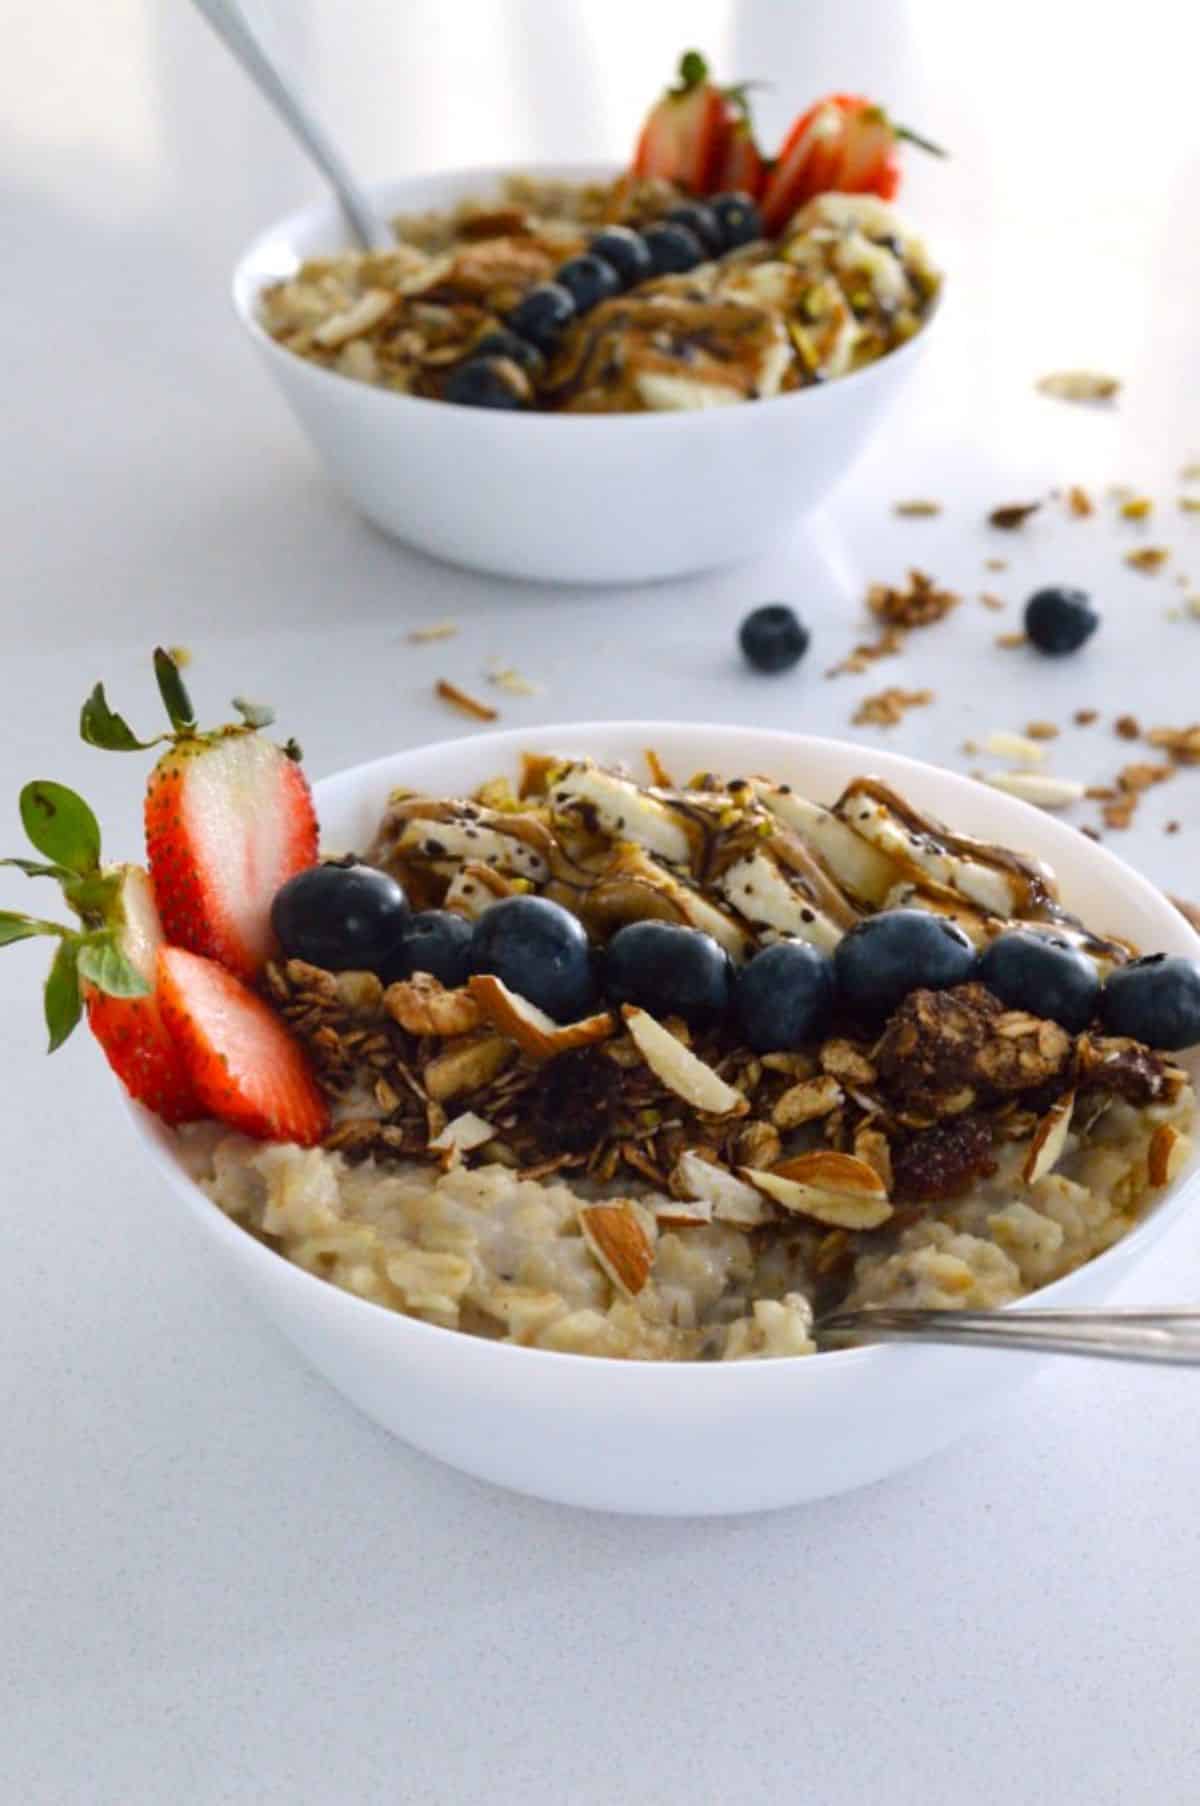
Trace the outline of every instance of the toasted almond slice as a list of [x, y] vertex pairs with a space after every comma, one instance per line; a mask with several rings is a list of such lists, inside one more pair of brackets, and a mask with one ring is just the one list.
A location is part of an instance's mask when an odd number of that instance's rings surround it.
[[843, 1092], [838, 1080], [828, 1073], [793, 1085], [779, 1097], [772, 1112], [771, 1120], [777, 1128], [787, 1130], [812, 1120], [828, 1115], [843, 1102]]
[[479, 1027], [482, 1017], [479, 1006], [465, 987], [447, 990], [430, 974], [418, 972], [412, 978], [391, 984], [383, 994], [383, 1004], [388, 1014], [411, 1034], [452, 1037], [468, 1033]]
[[710, 1216], [738, 1227], [755, 1228], [771, 1220], [772, 1212], [761, 1194], [751, 1185], [726, 1168], [705, 1160], [696, 1150], [686, 1150], [680, 1155], [671, 1179], [709, 1209]]
[[1080, 370], [1070, 370], [1049, 374], [1039, 379], [1036, 386], [1041, 393], [1054, 398], [1075, 402], [1106, 400], [1116, 395], [1121, 385], [1118, 379], [1099, 373]]
[[436, 1152], [447, 1152], [468, 1153], [484, 1145], [496, 1135], [496, 1127], [475, 1113], [467, 1111], [449, 1121], [435, 1138], [429, 1141], [429, 1150]]
[[1148, 1152], [1148, 1175], [1151, 1186], [1158, 1188], [1164, 1186], [1177, 1176], [1190, 1150], [1190, 1140], [1170, 1123], [1159, 1123], [1155, 1128], [1151, 1137]]
[[1063, 1094], [1039, 1120], [1023, 1167], [1022, 1178], [1027, 1185], [1032, 1185], [1051, 1172], [1063, 1154], [1071, 1124], [1075, 1101], [1074, 1090]]
[[478, 1090], [491, 1082], [515, 1058], [517, 1050], [513, 1042], [505, 1036], [485, 1031], [451, 1043], [425, 1067], [421, 1078], [429, 1095], [439, 1101]]
[[581, 1206], [578, 1213], [580, 1230], [593, 1257], [615, 1287], [634, 1297], [643, 1289], [649, 1277], [654, 1257], [653, 1247], [631, 1201], [623, 1199]]
[[326, 349], [334, 349], [369, 331], [386, 317], [397, 304], [397, 295], [384, 289], [368, 289], [352, 306], [331, 316], [315, 329], [312, 335], [314, 343]]
[[745, 1115], [749, 1107], [747, 1099], [686, 1047], [648, 1012], [635, 1006], [622, 1005], [622, 1015], [638, 1050], [659, 1079], [693, 1108], [704, 1113], [720, 1116]]
[[611, 1037], [617, 1027], [611, 1012], [604, 1011], [566, 1025], [560, 1025], [539, 1008], [515, 993], [494, 974], [476, 974], [469, 981], [470, 994], [485, 1021], [514, 1041], [524, 1054], [536, 1059], [549, 1059], [581, 1047], [594, 1045]]
[[871, 1230], [886, 1222], [893, 1213], [891, 1204], [885, 1198], [877, 1201], [835, 1192], [781, 1177], [776, 1173], [743, 1167], [740, 1172], [769, 1197], [790, 1212], [807, 1216], [833, 1227], [851, 1230]]
[[682, 1228], [704, 1226], [712, 1221], [713, 1211], [711, 1203], [702, 1199], [670, 1199], [654, 1205], [655, 1221], [664, 1228]]
[[1039, 807], [1051, 810], [1065, 807], [1083, 798], [1086, 786], [1080, 782], [1038, 772], [1024, 771], [1012, 771], [988, 775], [985, 781], [991, 786]]
[[1034, 739], [1006, 730], [995, 730], [988, 735], [982, 744], [985, 751], [996, 756], [1011, 759], [1022, 767], [1036, 767], [1045, 762], [1045, 748]]

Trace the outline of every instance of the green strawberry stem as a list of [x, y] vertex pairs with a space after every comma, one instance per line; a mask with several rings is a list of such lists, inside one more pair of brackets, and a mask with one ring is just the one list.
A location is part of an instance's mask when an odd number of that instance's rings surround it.
[[893, 134], [898, 140], [910, 143], [927, 153], [946, 160], [950, 156], [947, 150], [909, 128], [889, 121]]
[[684, 52], [680, 59], [677, 84], [671, 91], [678, 95], [686, 94], [703, 84], [707, 80], [709, 71], [707, 61], [701, 53], [693, 49]]

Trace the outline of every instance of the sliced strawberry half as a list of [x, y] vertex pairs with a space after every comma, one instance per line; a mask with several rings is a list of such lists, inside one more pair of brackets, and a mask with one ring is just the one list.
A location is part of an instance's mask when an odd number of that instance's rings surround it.
[[861, 96], [833, 93], [806, 110], [793, 124], [771, 169], [762, 198], [762, 211], [768, 231], [778, 234], [796, 210], [817, 195], [829, 191], [874, 194], [887, 201], [895, 197], [901, 177], [897, 146], [904, 139], [935, 155], [946, 155], [940, 148], [907, 128], [895, 124], [880, 105]]
[[317, 861], [318, 828], [308, 783], [300, 767], [284, 750], [249, 729], [232, 728], [215, 735], [180, 739], [162, 756], [150, 777], [145, 804], [146, 845], [154, 889], [166, 936], [172, 943], [217, 960], [245, 979], [254, 977], [272, 952], [271, 903], [282, 883]]
[[664, 93], [647, 116], [639, 135], [631, 171], [638, 178], [666, 180], [695, 194], [712, 193], [712, 181], [721, 157], [731, 113], [724, 93], [708, 79], [707, 63], [696, 51], [686, 52], [680, 61], [678, 82]]
[[115, 946], [134, 971], [147, 983], [145, 995], [115, 995], [82, 978], [80, 982], [90, 1027], [126, 1091], [170, 1125], [195, 1120], [205, 1113], [180, 1053], [164, 1023], [157, 993], [157, 956], [164, 939], [149, 877], [140, 867], [126, 866], [109, 875], [118, 880], [112, 908]]
[[329, 1126], [328, 1107], [301, 1047], [265, 1002], [222, 965], [182, 948], [163, 946], [157, 956], [158, 986], [163, 1018], [206, 1113], [259, 1140], [290, 1141], [309, 1147], [321, 1141]]
[[757, 200], [761, 195], [767, 179], [767, 166], [755, 140], [752, 126], [748, 117], [733, 120], [728, 127], [708, 192], [713, 194], [743, 192]]

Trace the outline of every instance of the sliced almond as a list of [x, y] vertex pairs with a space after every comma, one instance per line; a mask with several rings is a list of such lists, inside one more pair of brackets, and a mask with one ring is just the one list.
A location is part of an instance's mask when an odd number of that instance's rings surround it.
[[840, 1084], [832, 1075], [825, 1074], [796, 1084], [783, 1093], [777, 1101], [771, 1114], [771, 1120], [777, 1128], [787, 1130], [829, 1114], [843, 1102], [844, 1095]]
[[672, 1186], [692, 1194], [694, 1200], [707, 1207], [710, 1217], [743, 1228], [758, 1227], [770, 1220], [773, 1214], [760, 1191], [726, 1168], [706, 1160], [696, 1150], [685, 1150], [680, 1156], [672, 1173]]
[[1151, 1186], [1158, 1188], [1166, 1185], [1177, 1176], [1190, 1149], [1189, 1139], [1168, 1122], [1156, 1125], [1151, 1137], [1148, 1152], [1148, 1175]]
[[854, 1133], [854, 1155], [876, 1171], [886, 1191], [890, 1193], [893, 1182], [893, 1171], [890, 1144], [884, 1132], [864, 1122]]
[[414, 1035], [457, 1036], [468, 1033], [479, 1027], [482, 1019], [480, 1008], [466, 988], [448, 990], [430, 974], [418, 972], [412, 978], [390, 985], [383, 994], [383, 1004], [388, 1014], [406, 1030]]
[[314, 343], [326, 349], [334, 349], [366, 333], [383, 320], [397, 304], [397, 295], [384, 289], [368, 289], [351, 307], [331, 316], [315, 329], [312, 335]]
[[485, 1119], [473, 1112], [467, 1111], [450, 1120], [428, 1144], [430, 1150], [436, 1152], [456, 1152], [460, 1154], [471, 1152], [493, 1139], [496, 1133], [495, 1127]]
[[581, 1047], [594, 1045], [610, 1038], [615, 1032], [616, 1024], [611, 1012], [604, 1011], [566, 1025], [560, 1025], [541, 1009], [515, 993], [494, 974], [476, 974], [469, 981], [470, 994], [484, 1020], [514, 1041], [524, 1054], [535, 1059], [549, 1059]]
[[1041, 765], [1045, 758], [1045, 749], [1033, 739], [1007, 730], [996, 730], [989, 734], [982, 744], [985, 751], [996, 756], [1015, 760], [1020, 766], [1033, 767]]
[[1063, 1154], [1071, 1124], [1075, 1101], [1074, 1090], [1063, 1094], [1039, 1120], [1023, 1167], [1022, 1178], [1027, 1185], [1033, 1185], [1052, 1171]]
[[1073, 402], [1106, 400], [1114, 397], [1121, 387], [1119, 380], [1103, 374], [1080, 370], [1070, 370], [1050, 374], [1039, 379], [1036, 386], [1041, 393], [1054, 398]]
[[894, 1212], [879, 1174], [863, 1160], [832, 1150], [818, 1150], [780, 1163], [770, 1171], [742, 1168], [742, 1176], [789, 1211], [809, 1216], [838, 1229], [867, 1230], [881, 1226]]
[[745, 1115], [749, 1108], [747, 1099], [686, 1047], [646, 1010], [624, 1004], [622, 1014], [636, 1046], [651, 1069], [664, 1084], [697, 1111], [718, 1116]]
[[652, 1244], [630, 1199], [583, 1205], [578, 1212], [580, 1230], [593, 1257], [614, 1286], [628, 1295], [635, 1296], [643, 1289], [649, 1277], [654, 1257]]
[[1083, 783], [1038, 772], [1024, 771], [1012, 771], [988, 775], [985, 781], [991, 786], [1039, 807], [1050, 810], [1066, 807], [1082, 798], [1086, 787]]
[[439, 1101], [481, 1089], [495, 1079], [516, 1056], [516, 1046], [507, 1037], [487, 1031], [452, 1043], [425, 1067], [421, 1078], [429, 1095]]
[[712, 1221], [713, 1211], [711, 1203], [702, 1199], [670, 1199], [654, 1205], [655, 1221], [663, 1228], [682, 1228], [704, 1226]]

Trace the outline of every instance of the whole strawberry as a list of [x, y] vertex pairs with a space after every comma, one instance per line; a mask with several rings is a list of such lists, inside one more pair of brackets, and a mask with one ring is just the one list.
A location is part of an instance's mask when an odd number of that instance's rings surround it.
[[201, 731], [176, 661], [160, 647], [153, 656], [156, 679], [171, 725], [170, 733], [144, 742], [109, 707], [102, 685], [97, 684], [81, 712], [80, 731], [87, 742], [109, 750], [134, 751], [168, 742], [148, 781], [144, 810], [147, 858], [165, 938], [172, 944], [215, 960], [240, 977], [253, 980], [275, 947], [269, 917], [273, 898], [284, 882], [317, 861], [318, 829], [310, 792], [294, 741], [281, 748], [259, 732], [274, 719], [269, 709], [234, 699], [242, 721], [210, 731]]

